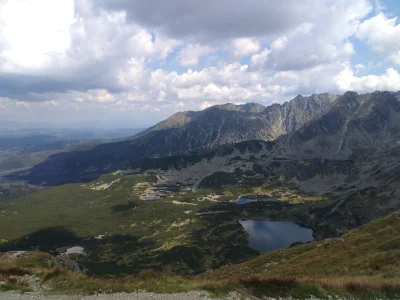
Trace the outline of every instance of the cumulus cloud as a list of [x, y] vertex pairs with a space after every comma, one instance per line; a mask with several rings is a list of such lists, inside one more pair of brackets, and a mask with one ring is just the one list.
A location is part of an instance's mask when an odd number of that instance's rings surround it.
[[232, 43], [233, 50], [232, 51], [234, 56], [240, 57], [249, 55], [257, 52], [260, 48], [260, 43], [258, 40], [247, 38], [237, 38], [239, 39], [234, 39]]
[[[52, 41], [47, 35], [50, 31], [34, 27], [38, 34], [34, 34], [28, 30], [30, 24], [24, 26], [20, 24], [27, 24], [17, 13], [26, 9], [24, 0], [18, 0], [0, 3], [1, 9], [0, 22], [7, 26], [1, 26], [0, 43], [0, 90], [5, 90], [3, 96], [29, 101], [37, 101], [28, 93], [65, 92], [72, 90], [106, 89], [113, 92], [124, 90], [140, 84], [134, 80], [142, 80], [142, 75], [145, 71], [143, 66], [145, 62], [164, 59], [178, 46], [180, 42], [126, 21], [126, 12], [107, 12], [97, 7], [90, 1], [63, 2], [67, 7], [61, 5], [60, 9], [52, 9], [53, 15], [48, 14], [45, 8], [54, 6], [54, 1], [47, 1], [52, 4], [47, 7], [47, 2], [38, 1], [30, 2], [36, 13], [35, 17], [48, 27], [55, 23], [57, 31], [63, 33], [68, 32], [68, 44], [62, 52], [53, 51], [46, 43], [55, 43], [55, 47], [60, 47], [58, 41]], [[74, 11], [72, 22], [55, 22], [53, 19], [66, 19], [64, 10], [69, 11]], [[36, 43], [40, 44], [44, 40], [48, 41], [35, 52]], [[21, 32], [15, 32], [14, 21], [22, 28]], [[17, 35], [16, 41], [11, 37]], [[32, 38], [39, 39], [32, 42]], [[26, 40], [26, 44], [19, 43]], [[43, 56], [40, 60], [39, 53]], [[13, 20], [16, 15], [17, 21]], [[18, 51], [14, 51], [15, 46]]]
[[400, 75], [398, 71], [392, 68], [388, 68], [384, 74], [380, 75], [370, 75], [358, 77], [355, 75], [349, 64], [346, 64], [343, 69], [334, 79], [335, 84], [343, 91], [350, 90], [369, 92], [377, 90], [390, 90], [395, 91], [400, 90]]
[[[296, 0], [279, 1], [271, 0], [207, 0], [203, 1], [191, 0], [113, 0], [79, 0], [51, 1], [3, 0], [0, 4], [0, 119], [76, 119], [97, 118], [156, 121], [166, 117], [178, 110], [197, 109], [228, 102], [238, 103], [255, 102], [266, 104], [285, 101], [300, 93], [330, 92], [337, 93], [350, 89], [362, 92], [374, 89], [398, 89], [398, 71], [390, 64], [384, 74], [376, 68], [380, 62], [364, 53], [359, 54], [355, 37], [360, 40], [376, 54], [391, 64], [400, 64], [400, 30], [395, 17], [389, 17], [382, 12], [372, 14], [373, 3], [368, 0], [303, 0], [300, 6]], [[357, 62], [353, 67], [351, 61]]]
[[313, 67], [322, 64], [328, 64], [347, 61], [355, 52], [354, 47], [349, 38], [354, 35], [362, 19], [368, 15], [372, 8], [367, 1], [361, 0], [359, 1], [335, 1], [334, 5], [328, 1], [319, 1], [312, 10], [318, 11], [318, 14], [281, 35], [271, 42], [271, 52], [266, 63], [266, 68], [274, 70], [299, 70]]
[[312, 5], [319, 2], [315, 0], [306, 0], [304, 5], [299, 5], [296, 0], [277, 1], [273, 0], [235, 0], [234, 4], [231, 0], [206, 0], [202, 1], [192, 0], [172, 0], [168, 1], [158, 0], [116, 0], [112, 1], [104, 0], [97, 1], [104, 9], [115, 11], [126, 11], [129, 20], [134, 23], [138, 22], [144, 26], [161, 30], [164, 34], [180, 39], [187, 38], [202, 42], [233, 38], [253, 36], [263, 36], [267, 34], [274, 34], [289, 28], [294, 25], [305, 20], [312, 15]]
[[207, 108], [212, 106], [212, 104], [207, 101], [205, 101], [202, 103], [201, 104], [199, 108], [201, 110], [203, 110]]
[[375, 53], [383, 57], [386, 57], [393, 63], [400, 65], [400, 24], [396, 25], [397, 17], [391, 18], [386, 17], [383, 13], [379, 13], [379, 14], [371, 18], [364, 21], [359, 27], [357, 34], [358, 37], [366, 42], [371, 48]]
[[355, 72], [356, 74], [365, 70], [366, 70], [366, 66], [362, 64], [357, 64], [353, 67], [355, 67]]
[[[34, 70], [45, 65], [51, 64], [53, 60], [63, 55], [70, 46], [71, 40], [68, 30], [69, 26], [74, 22], [74, 4], [73, 0], [68, 0], [59, 2], [48, 0], [34, 1], [36, 2], [17, 0], [5, 0], [0, 3], [0, 71], [17, 72], [24, 70]], [[22, 24], [28, 24], [23, 27]]]
[[260, 70], [265, 66], [268, 56], [271, 52], [272, 51], [268, 49], [264, 49], [262, 52], [254, 54], [252, 57], [251, 56], [249, 68], [250, 66], [250, 70]]
[[184, 66], [197, 66], [199, 63], [199, 58], [203, 56], [211, 53], [216, 50], [209, 46], [203, 46], [199, 44], [190, 44], [185, 47], [185, 48], [181, 49], [178, 55], [177, 54], [177, 59], [180, 64]]

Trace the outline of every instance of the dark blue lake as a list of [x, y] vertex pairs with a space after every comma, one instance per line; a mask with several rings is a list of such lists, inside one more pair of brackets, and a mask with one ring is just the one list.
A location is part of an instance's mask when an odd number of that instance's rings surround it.
[[243, 196], [238, 199], [233, 202], [240, 205], [242, 205], [259, 201], [269, 201], [280, 202], [280, 201], [271, 197], [267, 195], [254, 195], [256, 196], [251, 196], [249, 197]]
[[244, 198], [242, 197], [240, 198], [235, 201], [233, 201], [237, 204], [241, 205], [253, 202], [255, 202], [258, 200], [256, 199]]
[[261, 253], [264, 253], [283, 248], [289, 247], [292, 243], [299, 242], [305, 243], [313, 240], [312, 231], [311, 229], [304, 227], [292, 222], [282, 221], [254, 220], [241, 220], [240, 223], [249, 235], [248, 242], [250, 247]]

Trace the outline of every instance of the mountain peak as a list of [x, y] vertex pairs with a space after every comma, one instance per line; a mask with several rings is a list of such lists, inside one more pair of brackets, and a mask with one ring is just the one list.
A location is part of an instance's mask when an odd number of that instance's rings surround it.
[[355, 99], [359, 96], [357, 92], [353, 91], [348, 91], [344, 93], [343, 96], [344, 98], [349, 99]]
[[255, 113], [264, 111], [266, 108], [264, 105], [256, 103], [237, 104], [229, 103], [225, 103], [227, 104], [220, 105], [216, 105], [215, 107], [226, 110], [233, 111], [238, 111], [251, 113]]

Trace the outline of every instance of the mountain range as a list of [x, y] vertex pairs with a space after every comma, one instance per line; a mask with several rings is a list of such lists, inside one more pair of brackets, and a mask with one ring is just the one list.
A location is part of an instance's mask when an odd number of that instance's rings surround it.
[[325, 93], [306, 97], [299, 96], [283, 104], [274, 104], [267, 107], [253, 103], [242, 105], [229, 104], [216, 106], [197, 112], [190, 111], [176, 113], [171, 117], [125, 141], [103, 144], [85, 151], [74, 151], [53, 155], [44, 162], [27, 171], [16, 174], [12, 178], [27, 180], [32, 184], [49, 185], [57, 185], [70, 182], [89, 181], [94, 179], [103, 174], [122, 168], [124, 164], [133, 162], [144, 157], [159, 157], [180, 154], [199, 149], [210, 149], [218, 146], [250, 140], [272, 141], [282, 135], [293, 132], [329, 108], [338, 96]]
[[400, 108], [399, 93], [385, 92], [377, 92], [359, 95], [354, 92], [348, 92], [338, 98], [323, 112], [317, 115], [298, 129], [271, 141], [250, 140], [239, 143], [226, 145], [209, 150], [199, 150], [179, 155], [160, 158], [146, 158], [131, 164], [128, 173], [140, 173], [157, 174], [159, 184], [191, 186], [193, 188], [220, 188], [227, 185], [242, 184], [256, 186], [276, 186], [281, 196], [290, 195], [287, 191], [294, 190], [309, 194], [328, 196], [335, 201], [326, 207], [325, 219], [321, 224], [335, 223], [335, 219], [339, 218], [346, 228], [358, 226], [377, 217], [400, 208], [400, 130]]
[[[172, 274], [223, 276], [269, 273], [283, 275], [295, 268], [298, 276], [324, 275], [328, 281], [331, 275], [355, 274], [383, 276], [394, 273], [393, 257], [398, 257], [398, 213], [400, 205], [400, 92], [377, 92], [366, 94], [347, 92], [342, 95], [323, 94], [306, 97], [299, 96], [284, 104], [265, 107], [256, 104], [238, 105], [229, 104], [210, 108], [199, 112], [181, 112], [137, 135], [116, 143], [107, 143], [84, 150], [59, 153], [26, 171], [15, 174], [7, 179], [23, 179], [32, 184], [61, 185], [35, 192], [24, 192], [22, 197], [9, 196], [0, 202], [0, 251], [27, 250], [37, 249], [47, 252], [53, 249], [63, 252], [78, 245], [84, 249], [86, 255], [77, 255], [73, 258], [93, 275], [108, 276], [124, 276], [150, 269]], [[258, 225], [245, 229], [241, 221], [287, 222], [311, 229], [315, 243], [298, 246], [299, 242], [292, 243], [293, 249], [278, 250], [255, 259], [257, 267], [249, 260], [261, 254], [251, 246], [249, 238]], [[308, 268], [308, 262], [327, 262], [323, 267]], [[382, 217], [372, 228], [366, 223]], [[364, 249], [375, 247], [366, 257]], [[263, 235], [272, 235], [265, 226]], [[345, 269], [348, 263], [354, 270]], [[344, 262], [337, 263], [342, 255]], [[220, 269], [215, 273], [207, 271]]]
[[[378, 92], [360, 95], [352, 91], [341, 95], [320, 94], [307, 97], [299, 96], [288, 102], [267, 107], [257, 104], [235, 105], [229, 104], [212, 107], [198, 112], [181, 112], [147, 130], [121, 142], [103, 144], [83, 151], [75, 151], [56, 154], [29, 170], [17, 173], [9, 177], [25, 180], [34, 185], [58, 185], [70, 182], [90, 181], [106, 173], [122, 169], [127, 174], [144, 173], [157, 175], [157, 184], [184, 186], [192, 188], [220, 188], [226, 185], [282, 186], [274, 192], [292, 196], [294, 190], [307, 194], [324, 195], [336, 200], [324, 215], [326, 219], [339, 217], [345, 220], [343, 231], [400, 208], [400, 192], [397, 188], [400, 184], [400, 92]], [[336, 226], [335, 233], [343, 230]], [[362, 201], [363, 197], [371, 201]]]

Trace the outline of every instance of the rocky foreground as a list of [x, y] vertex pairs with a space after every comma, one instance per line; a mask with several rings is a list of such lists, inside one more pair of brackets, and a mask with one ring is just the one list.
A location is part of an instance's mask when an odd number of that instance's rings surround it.
[[75, 295], [46, 295], [42, 293], [26, 293], [22, 294], [14, 292], [10, 292], [0, 293], [0, 299], [3, 300], [129, 300], [137, 299], [144, 300], [155, 300], [159, 299], [166, 300], [200, 299], [205, 300], [211, 299], [215, 300], [222, 299], [232, 300], [253, 299], [234, 292], [223, 298], [217, 298], [211, 297], [208, 293], [195, 291], [186, 293], [166, 294], [159, 294], [141, 291], [133, 293], [126, 293], [104, 294], [93, 295], [89, 296]]
[[[77, 295], [46, 295], [42, 293], [35, 292], [31, 293], [23, 293], [23, 294], [12, 291], [10, 292], [0, 293], [0, 300], [151, 300], [182, 300], [187, 299], [194, 300], [198, 299], [205, 300], [248, 300], [261, 299], [256, 297], [236, 292], [232, 292], [227, 296], [220, 298], [216, 298], [205, 292], [194, 291], [186, 293], [162, 294], [140, 291], [133, 293], [100, 294], [87, 296]], [[296, 300], [292, 297], [286, 298], [270, 298], [264, 297], [265, 300]], [[329, 299], [341, 300], [346, 298], [336, 297], [329, 297]], [[318, 300], [320, 299], [312, 296], [305, 300]]]

